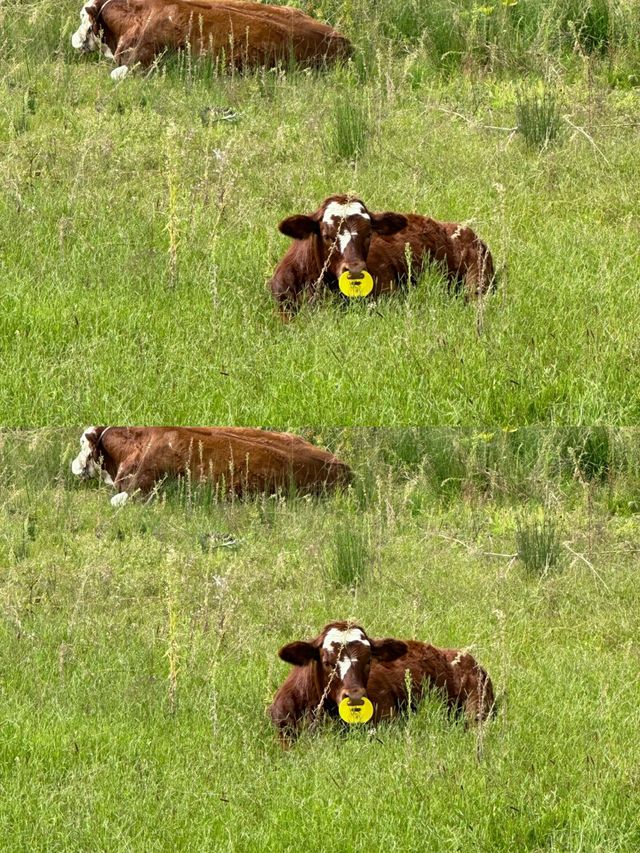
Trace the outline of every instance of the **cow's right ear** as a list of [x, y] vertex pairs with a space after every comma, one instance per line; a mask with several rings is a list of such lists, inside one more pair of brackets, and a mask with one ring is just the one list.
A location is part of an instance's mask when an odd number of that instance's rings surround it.
[[281, 659], [286, 662], [296, 666], [304, 666], [311, 661], [320, 659], [319, 647], [310, 642], [300, 641], [296, 641], [284, 646], [279, 650], [278, 654]]
[[294, 215], [280, 222], [278, 227], [281, 233], [296, 240], [303, 240], [314, 234], [320, 234], [320, 228], [318, 220], [311, 216], [305, 215]]

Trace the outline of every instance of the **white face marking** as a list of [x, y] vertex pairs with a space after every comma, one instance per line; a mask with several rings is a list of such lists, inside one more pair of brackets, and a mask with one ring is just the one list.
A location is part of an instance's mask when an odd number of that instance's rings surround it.
[[116, 68], [112, 71], [110, 75], [113, 80], [117, 81], [121, 80], [125, 78], [128, 72], [128, 66], [123, 65]]
[[323, 642], [323, 648], [328, 649], [333, 645], [345, 646], [350, 643], [358, 642], [368, 646], [371, 645], [360, 629], [356, 628], [350, 629], [343, 631], [332, 627], [327, 633]]
[[360, 202], [350, 202], [346, 204], [341, 204], [337, 202], [331, 202], [325, 210], [323, 217], [324, 223], [329, 223], [333, 218], [344, 219], [353, 216], [360, 216], [367, 219], [371, 219], [369, 215], [365, 210]]
[[343, 229], [338, 235], [338, 242], [340, 250], [343, 254], [351, 239], [358, 235], [348, 229]]
[[340, 679], [344, 680], [345, 677], [351, 666], [355, 661], [349, 656], [345, 656], [338, 661], [338, 670]]
[[[349, 644], [358, 643], [368, 647], [370, 644], [360, 629], [355, 628], [342, 631], [338, 629], [331, 628], [325, 637], [323, 644], [323, 648], [328, 650], [333, 649], [336, 645], [344, 650], [346, 646]], [[345, 650], [337, 662], [337, 667], [340, 679], [344, 680], [349, 670], [353, 664], [357, 662], [357, 658], [349, 655]]]
[[80, 440], [81, 450], [77, 457], [72, 461], [71, 466], [72, 473], [76, 476], [87, 478], [93, 477], [97, 475], [99, 470], [92, 457], [92, 444], [87, 436], [95, 432], [95, 427], [89, 427], [83, 433]]
[[113, 507], [120, 507], [124, 505], [127, 501], [129, 497], [128, 492], [122, 492], [117, 494], [112, 497], [110, 502]]
[[87, 5], [80, 11], [81, 22], [80, 26], [76, 32], [72, 35], [71, 40], [72, 45], [75, 49], [87, 52], [97, 49], [99, 42], [94, 35], [92, 29], [93, 25], [93, 21], [87, 10]]

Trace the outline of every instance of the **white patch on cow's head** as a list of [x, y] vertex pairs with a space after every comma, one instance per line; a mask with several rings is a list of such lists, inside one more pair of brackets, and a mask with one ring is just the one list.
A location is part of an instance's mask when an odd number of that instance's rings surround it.
[[338, 235], [338, 242], [341, 253], [344, 253], [351, 239], [358, 235], [352, 232], [348, 228], [344, 228]]
[[125, 78], [129, 70], [127, 65], [122, 65], [112, 70], [111, 75], [110, 73], [111, 78], [115, 81], [119, 81]]
[[118, 493], [111, 498], [110, 502], [113, 507], [120, 507], [124, 505], [127, 501], [129, 497], [128, 493], [126, 491]]
[[358, 642], [368, 646], [370, 645], [369, 640], [366, 638], [361, 629], [357, 628], [353, 628], [345, 630], [331, 628], [327, 633], [323, 642], [323, 648], [328, 649], [335, 644], [343, 647], [350, 643]]
[[83, 433], [80, 439], [80, 452], [76, 458], [72, 461], [71, 466], [72, 473], [76, 476], [86, 479], [97, 476], [99, 472], [99, 468], [93, 458], [93, 445], [89, 438], [90, 434], [95, 437], [96, 427], [89, 427]]
[[80, 15], [81, 21], [80, 26], [76, 32], [71, 36], [71, 43], [74, 48], [83, 52], [89, 52], [98, 49], [100, 42], [93, 32], [93, 19], [87, 10], [88, 6], [84, 6], [81, 10]]
[[344, 680], [352, 664], [356, 662], [350, 656], [346, 655], [339, 660], [337, 665], [340, 679]]
[[334, 217], [344, 221], [347, 217], [360, 216], [367, 219], [371, 219], [363, 206], [360, 202], [351, 202], [344, 204], [336, 202], [330, 202], [326, 208], [323, 217], [324, 223], [330, 223]]

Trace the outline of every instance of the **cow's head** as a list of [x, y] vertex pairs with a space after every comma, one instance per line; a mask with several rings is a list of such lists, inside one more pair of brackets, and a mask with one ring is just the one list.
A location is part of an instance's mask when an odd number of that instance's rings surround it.
[[103, 470], [101, 462], [102, 452], [100, 445], [100, 441], [105, 429], [104, 427], [88, 427], [83, 433], [80, 439], [80, 451], [78, 455], [71, 463], [71, 469], [73, 474], [84, 479], [88, 479], [106, 474]]
[[378, 213], [369, 212], [362, 200], [346, 195], [337, 195], [328, 198], [314, 214], [292, 216], [279, 223], [279, 230], [285, 235], [297, 240], [304, 240], [310, 237], [315, 237], [320, 248], [320, 254], [327, 271], [337, 278], [346, 271], [357, 277], [366, 268], [371, 239], [374, 233], [386, 236], [396, 234], [407, 226], [406, 216], [392, 212]]
[[76, 49], [86, 53], [100, 49], [101, 42], [100, 33], [98, 22], [98, 8], [92, 4], [83, 6], [80, 12], [81, 23], [77, 31], [72, 35], [71, 40], [72, 46]]
[[407, 643], [393, 639], [371, 639], [360, 626], [349, 622], [333, 622], [326, 626], [318, 637], [311, 641], [297, 641], [284, 646], [278, 653], [281, 659], [296, 666], [315, 665], [319, 676], [319, 684], [325, 695], [338, 705], [345, 697], [356, 702], [366, 696], [372, 658], [387, 662], [395, 660], [407, 653]]

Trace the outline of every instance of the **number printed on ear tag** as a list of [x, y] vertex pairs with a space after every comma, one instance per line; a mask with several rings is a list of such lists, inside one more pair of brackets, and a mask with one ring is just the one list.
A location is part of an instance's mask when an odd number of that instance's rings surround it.
[[371, 701], [365, 697], [356, 702], [346, 698], [341, 701], [338, 708], [340, 717], [347, 723], [352, 724], [366, 723], [370, 720], [373, 714], [373, 706]]
[[373, 288], [373, 279], [369, 272], [365, 270], [356, 276], [353, 276], [347, 271], [340, 276], [338, 281], [340, 290], [343, 294], [349, 297], [365, 297], [370, 294]]

